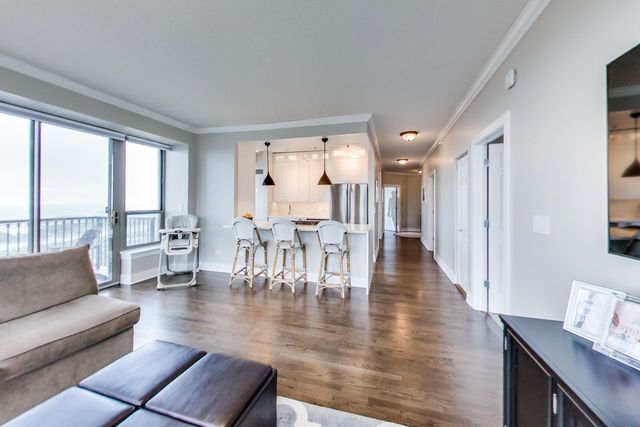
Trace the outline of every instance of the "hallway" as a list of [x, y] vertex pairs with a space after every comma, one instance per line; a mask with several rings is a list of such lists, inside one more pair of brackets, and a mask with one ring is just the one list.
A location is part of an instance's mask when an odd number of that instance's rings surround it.
[[135, 302], [142, 307], [141, 319], [135, 330], [135, 345], [139, 346], [152, 339], [168, 340], [205, 349], [237, 355], [271, 364], [278, 369], [278, 394], [299, 400], [400, 423], [419, 426], [432, 425], [499, 425], [501, 417], [501, 335], [498, 327], [481, 313], [471, 310], [418, 239], [400, 238], [387, 234], [381, 246], [370, 295], [366, 296], [363, 289], [355, 289], [344, 303], [336, 293], [325, 293], [319, 300], [314, 296], [315, 284], [299, 285], [295, 296], [285, 289], [276, 287], [270, 294], [262, 281], [257, 281], [252, 292], [238, 280], [231, 289], [227, 286], [228, 274], [201, 272], [198, 288], [155, 291], [155, 279], [130, 287], [117, 287], [105, 290], [102, 294]]

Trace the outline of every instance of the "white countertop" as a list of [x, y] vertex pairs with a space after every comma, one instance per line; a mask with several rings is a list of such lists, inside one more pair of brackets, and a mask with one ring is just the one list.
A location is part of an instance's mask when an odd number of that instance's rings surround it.
[[[371, 226], [367, 224], [345, 224], [347, 228], [347, 232], [350, 234], [367, 234], [371, 228]], [[298, 230], [301, 232], [316, 232], [316, 225], [298, 225]], [[256, 226], [260, 230], [270, 230], [270, 225], [269, 221], [255, 221]]]

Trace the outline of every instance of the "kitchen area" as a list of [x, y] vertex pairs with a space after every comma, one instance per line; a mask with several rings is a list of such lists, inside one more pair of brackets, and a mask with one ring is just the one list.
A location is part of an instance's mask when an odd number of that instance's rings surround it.
[[[366, 134], [350, 134], [346, 135], [334, 135], [327, 138], [317, 137], [271, 140], [267, 148], [265, 141], [238, 143], [236, 157], [236, 216], [244, 216], [254, 220], [263, 240], [269, 242], [273, 240], [270, 229], [270, 221], [280, 218], [290, 219], [296, 224], [306, 248], [309, 280], [315, 283], [320, 267], [321, 255], [316, 226], [320, 221], [330, 219], [346, 224], [351, 254], [352, 286], [369, 289], [377, 247], [376, 230], [377, 203], [382, 199], [375, 191], [381, 189], [379, 167], [373, 150]], [[269, 264], [273, 261], [274, 244], [269, 244]]]

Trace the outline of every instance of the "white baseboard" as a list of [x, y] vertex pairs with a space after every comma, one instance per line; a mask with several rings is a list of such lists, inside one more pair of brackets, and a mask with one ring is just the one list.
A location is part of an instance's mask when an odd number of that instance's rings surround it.
[[[230, 274], [232, 265], [230, 264], [210, 262], [200, 262], [200, 271], [216, 272]], [[352, 279], [352, 286], [360, 288], [367, 288], [367, 278], [363, 277], [358, 277], [354, 276]], [[315, 283], [318, 276], [318, 271], [309, 270], [307, 275], [310, 283]]]
[[452, 283], [455, 283], [453, 270], [448, 266], [436, 252], [434, 252], [434, 258], [436, 262], [441, 269], [447, 276]]
[[424, 247], [429, 251], [433, 251], [433, 248], [431, 248], [426, 240], [422, 237], [421, 236], [420, 240]]

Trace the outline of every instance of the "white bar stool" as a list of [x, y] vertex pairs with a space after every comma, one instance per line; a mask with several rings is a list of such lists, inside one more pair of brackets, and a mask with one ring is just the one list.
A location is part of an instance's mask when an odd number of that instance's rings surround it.
[[[237, 218], [233, 220], [232, 226], [237, 243], [229, 284], [230, 288], [234, 279], [241, 279], [249, 284], [249, 288], [253, 288], [253, 280], [263, 274], [268, 280], [267, 257], [267, 242], [262, 241], [259, 231], [254, 222], [245, 218]], [[255, 265], [255, 260], [256, 252], [262, 247], [264, 258], [264, 264]], [[244, 266], [237, 271], [236, 268], [239, 254], [241, 250], [244, 251]], [[256, 267], [261, 269], [256, 273]]]
[[[276, 245], [275, 255], [273, 265], [271, 281], [269, 289], [271, 290], [275, 284], [282, 283], [291, 287], [291, 291], [295, 294], [295, 286], [297, 281], [302, 280], [307, 284], [307, 265], [305, 245], [302, 243], [299, 231], [296, 226], [292, 221], [285, 219], [279, 219], [271, 221], [271, 229]], [[296, 261], [298, 253], [301, 253], [302, 259], [303, 272], [297, 276], [297, 265]], [[279, 255], [282, 255], [282, 266], [279, 272], [276, 271]], [[287, 256], [289, 256], [289, 265], [287, 265]]]
[[[334, 221], [323, 221], [317, 224], [317, 230], [320, 243], [321, 253], [321, 263], [319, 276], [316, 289], [316, 296], [319, 296], [323, 290], [327, 288], [334, 289], [339, 289], [343, 300], [345, 297], [345, 287], [351, 288], [350, 256], [348, 235], [346, 226], [340, 222]], [[328, 271], [329, 257], [334, 255], [338, 263], [338, 271]], [[333, 278], [338, 278], [338, 283], [329, 281]]]

